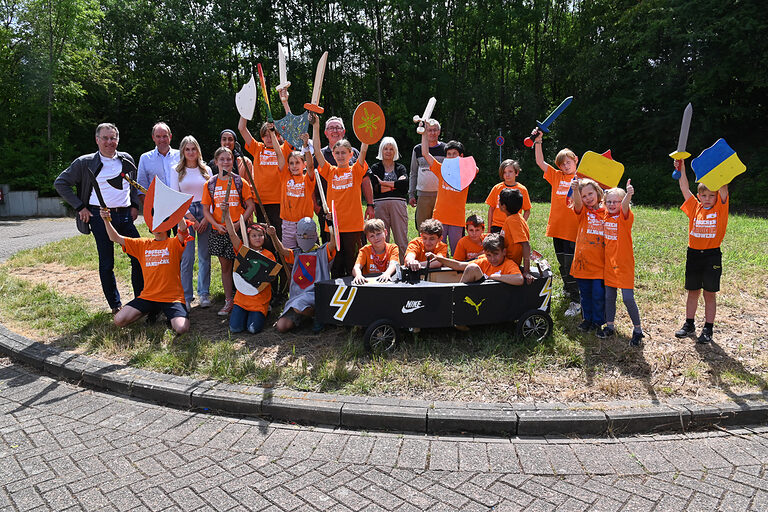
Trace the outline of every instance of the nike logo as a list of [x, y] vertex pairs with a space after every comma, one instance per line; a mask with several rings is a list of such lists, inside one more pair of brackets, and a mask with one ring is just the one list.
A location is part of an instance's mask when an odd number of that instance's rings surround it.
[[401, 312], [405, 314], [410, 313], [417, 310], [425, 307], [419, 299], [414, 301], [409, 301], [402, 307]]

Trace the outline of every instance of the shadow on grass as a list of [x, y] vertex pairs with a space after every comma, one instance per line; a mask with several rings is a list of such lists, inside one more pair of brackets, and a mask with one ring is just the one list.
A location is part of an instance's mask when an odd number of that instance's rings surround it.
[[762, 390], [768, 389], [768, 384], [763, 377], [747, 370], [741, 362], [728, 355], [722, 347], [713, 341], [712, 343], [706, 344], [695, 343], [695, 348], [701, 359], [703, 361], [709, 365], [711, 374], [710, 379], [713, 385], [720, 389], [736, 403], [744, 403], [744, 397], [740, 394], [734, 391], [728, 381], [731, 380], [740, 380], [745, 383], [758, 387]]

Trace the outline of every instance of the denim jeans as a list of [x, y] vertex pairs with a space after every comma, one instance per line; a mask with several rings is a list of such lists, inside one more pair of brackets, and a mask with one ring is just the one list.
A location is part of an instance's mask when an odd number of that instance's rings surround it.
[[[190, 227], [188, 233], [197, 239], [198, 271], [197, 290], [198, 296], [209, 295], [210, 289], [211, 263], [208, 241], [211, 230], [210, 225], [205, 231], [198, 233]], [[193, 273], [195, 257], [195, 239], [188, 241], [182, 255], [181, 264], [181, 277], [185, 300], [191, 301], [193, 297]], [[203, 210], [204, 206], [199, 202], [192, 202], [189, 208], [190, 213], [200, 222], [203, 218]]]
[[604, 281], [601, 279], [582, 279], [576, 278], [579, 288], [581, 297], [582, 315], [585, 320], [590, 320], [594, 325], [602, 326], [605, 322], [605, 294]]
[[251, 333], [256, 333], [261, 332], [265, 323], [265, 316], [263, 313], [259, 312], [248, 311], [237, 305], [234, 305], [230, 317], [229, 327], [232, 333], [239, 333], [246, 329]]
[[[114, 244], [108, 237], [103, 220], [100, 215], [100, 207], [88, 206], [91, 213], [90, 225], [96, 244], [99, 261], [99, 274], [103, 292], [111, 309], [114, 309], [122, 305], [114, 273]], [[111, 214], [111, 224], [119, 234], [125, 237], [136, 238], [140, 236], [133, 222], [130, 210], [124, 212]], [[135, 258], [130, 256], [131, 266], [131, 278], [134, 295], [137, 298], [143, 289], [144, 282], [140, 262]]]

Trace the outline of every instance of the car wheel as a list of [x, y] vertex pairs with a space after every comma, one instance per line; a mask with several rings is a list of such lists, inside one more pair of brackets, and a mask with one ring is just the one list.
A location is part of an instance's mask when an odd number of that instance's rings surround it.
[[530, 310], [523, 315], [517, 322], [517, 337], [522, 340], [541, 341], [551, 334], [553, 325], [553, 321], [547, 312], [539, 310]]
[[382, 353], [392, 351], [395, 347], [400, 339], [400, 335], [399, 331], [389, 320], [381, 319], [369, 325], [364, 334], [364, 342], [367, 349], [372, 352], [377, 353]]

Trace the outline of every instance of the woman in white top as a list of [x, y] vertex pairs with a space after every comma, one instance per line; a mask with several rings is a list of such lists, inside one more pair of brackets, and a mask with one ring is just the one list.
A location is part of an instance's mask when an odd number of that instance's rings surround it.
[[[204, 163], [199, 144], [192, 135], [183, 138], [179, 147], [180, 159], [175, 171], [171, 173], [170, 188], [185, 193], [193, 195], [193, 200], [185, 217], [194, 222], [193, 229], [189, 230], [190, 234], [198, 240], [197, 246], [198, 260], [198, 274], [197, 289], [200, 307], [210, 307], [210, 290], [211, 261], [208, 244], [208, 239], [210, 232], [210, 227], [203, 214], [203, 206], [201, 202], [204, 188], [211, 175], [210, 168]], [[181, 261], [181, 276], [187, 308], [187, 310], [194, 299], [193, 292], [192, 278], [195, 256], [195, 239], [187, 242]]]

